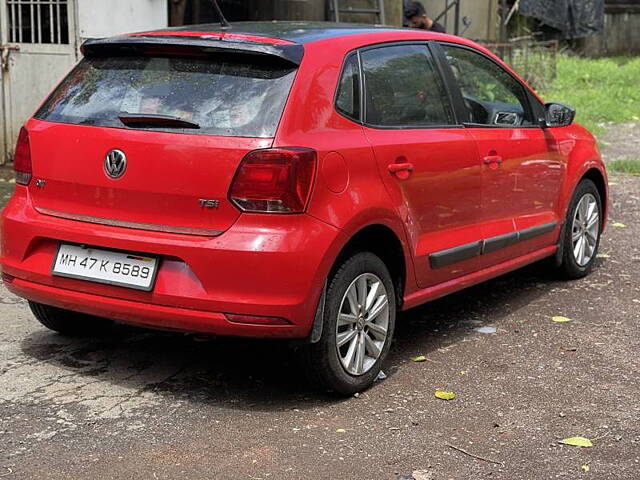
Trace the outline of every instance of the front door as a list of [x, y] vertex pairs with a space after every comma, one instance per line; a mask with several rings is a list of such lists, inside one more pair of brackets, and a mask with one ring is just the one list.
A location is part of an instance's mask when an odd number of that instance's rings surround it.
[[77, 61], [76, 47], [75, 8], [75, 0], [49, 0], [43, 1], [21, 0], [0, 0], [0, 52], [2, 57], [1, 70], [0, 113], [0, 164], [12, 158], [15, 143], [21, 126], [31, 115], [54, 86], [70, 69]]
[[562, 222], [557, 216], [557, 203], [567, 161], [561, 154], [551, 131], [540, 126], [533, 109], [533, 99], [522, 84], [505, 69], [484, 55], [471, 49], [446, 43], [443, 47], [447, 61], [460, 88], [467, 117], [466, 128], [476, 141], [482, 165], [482, 208], [481, 227], [485, 241], [481, 266], [487, 266], [550, 245]]
[[373, 149], [382, 179], [403, 220], [411, 243], [418, 283], [423, 288], [469, 273], [476, 269], [481, 237], [477, 225], [480, 211], [481, 185], [480, 165], [474, 140], [466, 130], [456, 124], [449, 97], [426, 44], [412, 43], [369, 48], [361, 52], [361, 58], [365, 89], [365, 133]]

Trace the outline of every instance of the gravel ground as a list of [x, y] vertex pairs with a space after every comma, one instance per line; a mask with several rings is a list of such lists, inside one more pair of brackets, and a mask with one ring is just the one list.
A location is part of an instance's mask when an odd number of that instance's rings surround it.
[[[9, 479], [134, 479], [339, 479], [507, 479], [640, 479], [640, 360], [637, 353], [640, 346], [640, 245], [640, 177], [612, 176], [612, 220], [627, 226], [609, 227], [604, 236], [596, 270], [588, 279], [560, 283], [538, 264], [402, 314], [386, 371], [387, 378], [357, 397], [338, 400], [316, 394], [302, 381], [298, 364], [283, 343], [211, 339], [117, 327], [108, 338], [68, 339], [41, 328], [32, 318], [25, 302], [0, 288], [0, 477]], [[592, 449], [560, 445], [558, 441], [578, 434], [594, 440]], [[455, 391], [458, 398], [447, 402], [433, 397], [437, 387]], [[0, 173], [0, 197], [12, 187]], [[484, 334], [474, 330], [483, 326], [496, 327], [496, 333]], [[567, 323], [554, 323], [550, 317], [560, 315], [573, 319]], [[417, 364], [409, 358], [424, 354], [428, 360]]]
[[605, 161], [625, 159], [640, 160], [640, 122], [638, 123], [631, 123], [605, 126], [607, 132], [600, 138], [600, 143], [603, 148], [603, 157]]

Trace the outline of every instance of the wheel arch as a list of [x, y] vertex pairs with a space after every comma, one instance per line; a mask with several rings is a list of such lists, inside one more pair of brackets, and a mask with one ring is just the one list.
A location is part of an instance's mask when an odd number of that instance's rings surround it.
[[[562, 218], [566, 218], [568, 209], [576, 189], [581, 182], [586, 179], [591, 180], [595, 185], [601, 197], [601, 205], [603, 209], [602, 216], [602, 224], [601, 228], [603, 232], [606, 225], [608, 213], [608, 181], [604, 167], [601, 162], [591, 162], [585, 166], [580, 174], [575, 176], [576, 180], [572, 185], [570, 189], [566, 192], [563, 203]], [[564, 251], [562, 239], [564, 238], [564, 232], [567, 227], [566, 222], [563, 222], [559, 238], [557, 251], [554, 257], [556, 266], [561, 266]]]
[[589, 160], [580, 159], [580, 156], [574, 156], [568, 165], [567, 180], [564, 184], [560, 198], [558, 214], [560, 218], [565, 218], [572, 198], [578, 185], [585, 179], [593, 181], [596, 186], [601, 197], [603, 212], [603, 222], [602, 227], [604, 231], [608, 210], [609, 193], [608, 190], [608, 179], [605, 165], [599, 157], [593, 157]]
[[608, 187], [606, 178], [598, 168], [593, 167], [587, 170], [582, 176], [576, 185], [577, 186], [582, 181], [586, 179], [591, 180], [595, 185], [598, 190], [601, 200], [603, 210], [602, 221], [602, 229], [604, 229], [606, 222], [608, 210]]
[[[401, 234], [392, 227], [384, 222], [375, 222], [362, 226], [358, 229], [354, 229], [350, 235], [345, 236], [346, 240], [339, 250], [329, 269], [326, 278], [329, 279], [339, 267], [344, 260], [355, 253], [361, 251], [368, 251], [378, 256], [384, 262], [388, 269], [395, 287], [396, 305], [399, 310], [403, 303], [406, 284], [414, 275], [412, 259]], [[322, 334], [324, 311], [324, 307], [327, 284], [325, 279], [308, 341], [312, 343], [318, 342]]]
[[391, 228], [383, 224], [378, 223], [365, 226], [352, 235], [340, 251], [333, 264], [329, 273], [329, 278], [345, 259], [357, 252], [368, 251], [379, 257], [387, 266], [396, 290], [396, 301], [399, 308], [402, 304], [407, 275], [407, 260], [401, 240]]

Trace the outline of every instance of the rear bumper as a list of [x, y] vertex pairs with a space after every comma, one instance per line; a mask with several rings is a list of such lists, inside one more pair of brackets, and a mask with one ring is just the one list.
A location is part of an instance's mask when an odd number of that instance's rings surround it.
[[[25, 188], [19, 187], [2, 214], [2, 254], [0, 261], [4, 273], [14, 278], [6, 283], [9, 290], [22, 297], [41, 303], [148, 327], [236, 336], [294, 338], [308, 337], [324, 280], [342, 244], [341, 233], [333, 227], [307, 215], [242, 215], [229, 230], [215, 238], [154, 232], [91, 224], [43, 215], [34, 210]], [[61, 241], [159, 255], [162, 259], [153, 291], [147, 292], [50, 275], [55, 250]], [[258, 323], [233, 323], [225, 314], [267, 317]]]

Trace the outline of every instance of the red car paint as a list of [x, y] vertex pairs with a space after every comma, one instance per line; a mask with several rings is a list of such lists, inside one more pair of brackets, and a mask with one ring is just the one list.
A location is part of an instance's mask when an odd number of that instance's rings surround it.
[[[2, 267], [6, 286], [14, 293], [37, 302], [151, 327], [241, 336], [303, 338], [309, 336], [323, 286], [339, 254], [356, 234], [374, 225], [396, 236], [404, 262], [403, 310], [504, 273], [555, 253], [562, 224], [574, 188], [586, 174], [597, 180], [603, 190], [606, 219], [607, 176], [592, 136], [578, 124], [559, 128], [452, 128], [383, 130], [362, 125], [339, 114], [333, 104], [345, 56], [357, 49], [391, 42], [448, 42], [479, 50], [517, 77], [505, 64], [483, 48], [462, 38], [409, 29], [374, 29], [317, 36], [304, 42], [304, 54], [274, 138], [255, 138], [181, 134], [53, 123], [32, 118], [26, 124], [34, 175], [28, 186], [19, 185], [2, 214]], [[229, 189], [244, 156], [256, 149], [294, 147], [314, 149], [318, 163], [306, 212], [299, 214], [242, 213], [228, 198]], [[162, 258], [154, 290], [147, 292], [51, 275], [52, 260], [60, 241], [156, 255]], [[551, 224], [552, 228], [532, 238], [498, 250], [434, 268], [434, 254], [481, 240]], [[231, 33], [201, 28], [197, 31], [146, 32], [142, 36], [184, 36], [281, 45], [296, 44], [296, 39], [249, 32]], [[127, 152], [130, 167], [120, 180], [108, 179], [103, 172], [102, 158], [113, 147]], [[219, 199], [219, 209], [205, 210], [197, 203], [202, 197]]]

